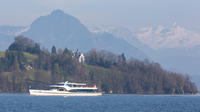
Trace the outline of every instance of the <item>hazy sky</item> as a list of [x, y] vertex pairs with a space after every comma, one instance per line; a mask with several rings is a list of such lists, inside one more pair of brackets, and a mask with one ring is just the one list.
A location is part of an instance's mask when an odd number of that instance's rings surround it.
[[55, 9], [61, 9], [67, 13], [74, 16], [79, 18], [83, 23], [89, 26], [106, 25], [116, 25], [125, 26], [129, 28], [136, 28], [144, 26], [165, 25], [170, 25], [176, 22], [181, 25], [194, 30], [200, 31], [200, 0], [0, 0], [0, 25], [29, 25], [33, 20], [42, 15], [46, 15]]

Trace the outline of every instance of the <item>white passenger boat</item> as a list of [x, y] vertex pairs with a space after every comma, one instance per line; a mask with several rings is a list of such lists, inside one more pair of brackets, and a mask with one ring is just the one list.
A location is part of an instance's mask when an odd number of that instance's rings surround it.
[[29, 89], [29, 92], [31, 96], [100, 96], [103, 94], [100, 92], [98, 92], [98, 89], [95, 84], [93, 87], [89, 87], [84, 83], [71, 83], [67, 81], [66, 82], [62, 82], [55, 85], [50, 85], [50, 89], [48, 90], [41, 90], [33, 89]]

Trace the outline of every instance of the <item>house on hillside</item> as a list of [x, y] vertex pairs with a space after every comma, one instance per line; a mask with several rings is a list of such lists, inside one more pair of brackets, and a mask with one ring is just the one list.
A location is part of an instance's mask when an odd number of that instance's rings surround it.
[[83, 53], [81, 53], [77, 48], [77, 51], [73, 53], [73, 57], [75, 57], [79, 63], [84, 63], [85, 61], [85, 57]]
[[29, 71], [33, 69], [31, 65], [27, 64], [25, 64], [24, 67], [27, 71]]
[[81, 53], [81, 56], [80, 54], [78, 61], [79, 59], [79, 63], [84, 63], [85, 61], [85, 57], [83, 53]]

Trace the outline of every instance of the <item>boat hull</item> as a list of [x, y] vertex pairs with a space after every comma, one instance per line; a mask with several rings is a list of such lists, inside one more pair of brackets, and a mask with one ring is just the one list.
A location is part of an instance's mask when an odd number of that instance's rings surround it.
[[88, 93], [74, 92], [61, 91], [57, 91], [45, 90], [36, 90], [30, 89], [32, 90], [29, 90], [30, 95], [33, 96], [100, 96], [103, 94], [99, 92], [93, 93]]

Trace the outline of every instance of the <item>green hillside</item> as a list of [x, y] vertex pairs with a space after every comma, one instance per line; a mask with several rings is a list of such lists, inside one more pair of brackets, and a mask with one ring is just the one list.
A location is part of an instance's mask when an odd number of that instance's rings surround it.
[[0, 52], [0, 58], [4, 57], [5, 56], [5, 52]]
[[30, 63], [37, 59], [39, 57], [36, 55], [25, 52], [23, 52], [24, 55], [27, 61]]

